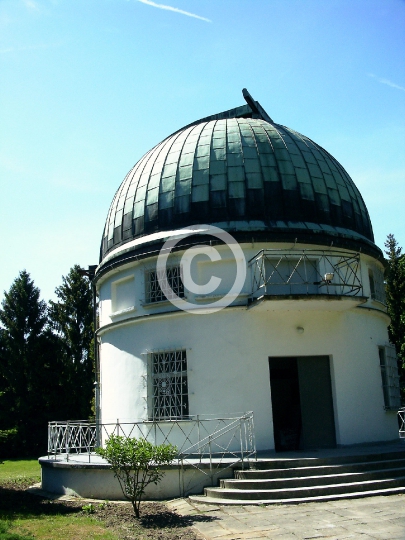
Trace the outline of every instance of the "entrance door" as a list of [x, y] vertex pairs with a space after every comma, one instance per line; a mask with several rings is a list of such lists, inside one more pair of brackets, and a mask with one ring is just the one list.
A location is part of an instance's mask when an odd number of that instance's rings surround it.
[[275, 445], [276, 451], [334, 447], [336, 443], [329, 360], [327, 356], [315, 356], [311, 357], [281, 357], [269, 358], [270, 377]]

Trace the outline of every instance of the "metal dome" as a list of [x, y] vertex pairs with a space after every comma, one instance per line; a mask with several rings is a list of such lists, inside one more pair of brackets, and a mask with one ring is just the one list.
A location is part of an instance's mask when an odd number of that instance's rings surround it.
[[100, 257], [101, 261], [112, 250], [142, 236], [161, 231], [167, 231], [200, 223], [215, 224], [229, 231], [253, 231], [265, 233], [276, 240], [281, 233], [299, 232], [301, 238], [315, 235], [334, 238], [336, 246], [342, 238], [363, 242], [374, 247], [371, 222], [361, 194], [343, 167], [325, 150], [310, 139], [284, 126], [274, 123], [260, 105], [244, 90], [247, 105], [197, 121], [171, 135], [144, 155], [127, 175], [115, 195], [108, 214], [103, 236]]

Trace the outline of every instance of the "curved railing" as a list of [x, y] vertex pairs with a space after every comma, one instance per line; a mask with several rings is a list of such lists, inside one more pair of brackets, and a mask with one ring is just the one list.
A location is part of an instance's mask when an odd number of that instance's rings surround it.
[[260, 250], [249, 262], [252, 277], [251, 298], [263, 296], [299, 294], [303, 295], [314, 294], [346, 296], [362, 296], [363, 288], [360, 269], [360, 254], [336, 250], [300, 250]]
[[[248, 412], [221, 416], [201, 415], [158, 421], [141, 420], [136, 422], [95, 423], [82, 421], [48, 422], [48, 458], [77, 462], [99, 462], [100, 458], [96, 455], [96, 449], [103, 444], [111, 434], [145, 439], [157, 445], [170, 443], [178, 447], [175, 462], [183, 472], [186, 466], [199, 472], [213, 485], [215, 479], [228, 468], [239, 467], [244, 468], [250, 460], [256, 458], [253, 412]], [[188, 493], [193, 486], [188, 482], [187, 486], [183, 483], [183, 494]]]

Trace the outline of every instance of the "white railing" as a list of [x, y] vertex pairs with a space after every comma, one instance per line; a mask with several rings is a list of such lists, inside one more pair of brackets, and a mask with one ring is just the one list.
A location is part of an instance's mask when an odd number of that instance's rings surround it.
[[184, 472], [186, 467], [200, 473], [200, 478], [197, 483], [201, 485], [201, 473], [213, 485], [217, 477], [227, 469], [236, 466], [243, 468], [248, 465], [249, 461], [256, 458], [253, 412], [249, 412], [221, 416], [205, 415], [190, 416], [185, 419], [175, 418], [168, 420], [143, 420], [131, 423], [121, 422], [99, 424], [82, 421], [48, 422], [48, 455], [50, 459], [78, 460], [92, 462], [99, 461], [95, 450], [104, 443], [111, 434], [127, 437], [142, 438], [157, 445], [171, 443], [177, 447], [177, 455], [175, 461], [182, 473], [182, 490], [184, 495], [190, 492], [194, 486], [189, 475], [186, 482]]
[[60, 455], [64, 455], [68, 462], [70, 454], [88, 454], [89, 460], [91, 455], [98, 446], [98, 431], [96, 423], [91, 423], [87, 421], [82, 421], [68, 421], [60, 422], [54, 421], [48, 423], [48, 457]]
[[261, 250], [249, 262], [252, 278], [251, 298], [256, 298], [267, 295], [287, 295], [312, 294], [353, 296], [362, 295], [363, 291], [360, 269], [360, 254], [334, 250]]
[[405, 407], [403, 407], [398, 410], [399, 424], [399, 436], [401, 439], [405, 439]]

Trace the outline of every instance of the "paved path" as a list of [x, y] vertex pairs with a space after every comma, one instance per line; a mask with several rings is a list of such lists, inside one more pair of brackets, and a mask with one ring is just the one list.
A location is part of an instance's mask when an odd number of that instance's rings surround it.
[[405, 494], [400, 495], [380, 496], [357, 499], [353, 499], [292, 505], [246, 506], [217, 506], [191, 503], [186, 499], [176, 499], [168, 503], [169, 508], [176, 511], [181, 515], [195, 516], [194, 528], [207, 540], [256, 540], [264, 538], [282, 540], [346, 540], [405, 540]]

